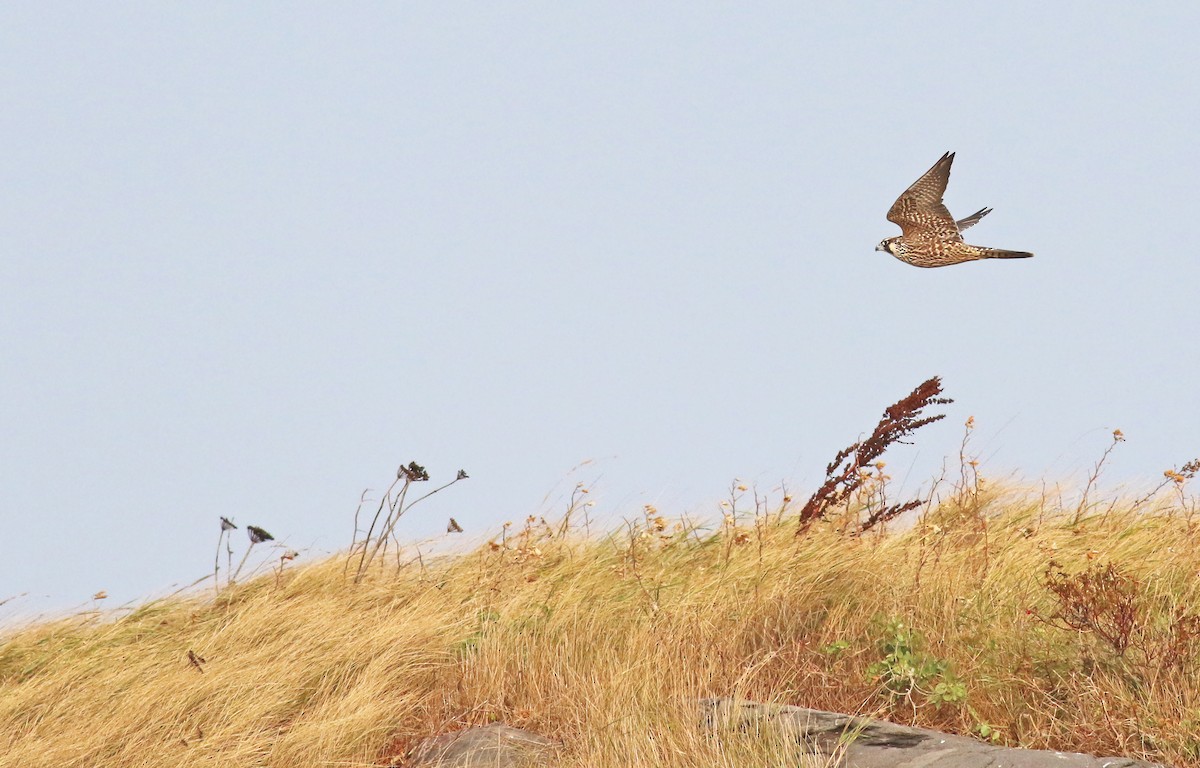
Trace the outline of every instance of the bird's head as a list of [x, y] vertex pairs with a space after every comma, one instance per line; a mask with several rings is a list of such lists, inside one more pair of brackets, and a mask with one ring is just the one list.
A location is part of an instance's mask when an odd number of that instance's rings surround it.
[[886, 252], [895, 256], [896, 252], [897, 242], [899, 241], [900, 237], [893, 237], [881, 241], [875, 248], [876, 251]]

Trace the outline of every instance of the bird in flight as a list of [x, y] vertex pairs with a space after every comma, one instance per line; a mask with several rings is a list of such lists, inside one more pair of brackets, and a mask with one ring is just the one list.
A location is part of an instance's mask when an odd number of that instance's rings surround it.
[[965, 242], [960, 234], [993, 210], [986, 207], [956, 222], [942, 201], [955, 154], [947, 151], [939, 161], [906, 190], [895, 202], [888, 212], [887, 219], [901, 227], [903, 234], [883, 240], [875, 251], [884, 251], [913, 266], [929, 268], [946, 266], [974, 260], [997, 258], [1007, 259], [1033, 257], [1030, 252], [1008, 250], [972, 245]]

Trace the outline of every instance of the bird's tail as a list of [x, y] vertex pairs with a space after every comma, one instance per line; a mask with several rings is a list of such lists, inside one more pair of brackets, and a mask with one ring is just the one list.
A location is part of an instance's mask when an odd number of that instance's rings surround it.
[[980, 258], [999, 258], [1004, 259], [1027, 258], [1033, 257], [1034, 253], [991, 248], [980, 248]]
[[957, 221], [956, 225], [959, 231], [962, 232], [975, 224], [993, 210], [986, 207], [970, 215]]

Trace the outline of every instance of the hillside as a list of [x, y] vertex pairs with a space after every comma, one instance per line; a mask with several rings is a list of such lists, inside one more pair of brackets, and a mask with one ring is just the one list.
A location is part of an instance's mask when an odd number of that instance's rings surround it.
[[973, 483], [924, 510], [915, 526], [893, 533], [857, 530], [872, 502], [865, 490], [844, 510], [798, 534], [790, 499], [766, 506], [737, 491], [715, 529], [661, 518], [655, 510], [611, 535], [587, 538], [573, 526], [534, 518], [469, 554], [430, 562], [387, 555], [357, 584], [344, 556], [266, 575], [221, 592], [155, 602], [122, 617], [77, 617], [11, 631], [0, 647], [0, 766], [383, 766], [399, 763], [407, 747], [429, 734], [500, 720], [561, 741], [564, 766], [767, 765], [781, 747], [734, 739], [717, 743], [696, 734], [696, 699], [726, 694], [880, 716], [1016, 745], [1140, 756], [1176, 765], [1200, 765], [1200, 537], [1193, 503], [1180, 494], [1153, 503], [1097, 505], [1082, 518], [1037, 494], [989, 491]]

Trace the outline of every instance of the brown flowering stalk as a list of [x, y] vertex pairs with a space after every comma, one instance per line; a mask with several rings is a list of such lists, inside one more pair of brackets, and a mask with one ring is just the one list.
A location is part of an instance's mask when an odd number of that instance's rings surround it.
[[[899, 442], [919, 428], [944, 418], [944, 414], [924, 416], [923, 410], [933, 405], [948, 404], [954, 401], [938, 396], [942, 393], [940, 377], [936, 376], [922, 383], [907, 396], [888, 408], [870, 436], [838, 452], [826, 468], [826, 481], [808, 500], [799, 513], [797, 536], [805, 533], [814, 521], [824, 517], [828, 509], [844, 503], [870, 475], [863, 469], [875, 464], [891, 445]], [[873, 512], [859, 527], [859, 531], [864, 531], [880, 523], [894, 518], [922, 504], [920, 499], [901, 504], [887, 505]]]

